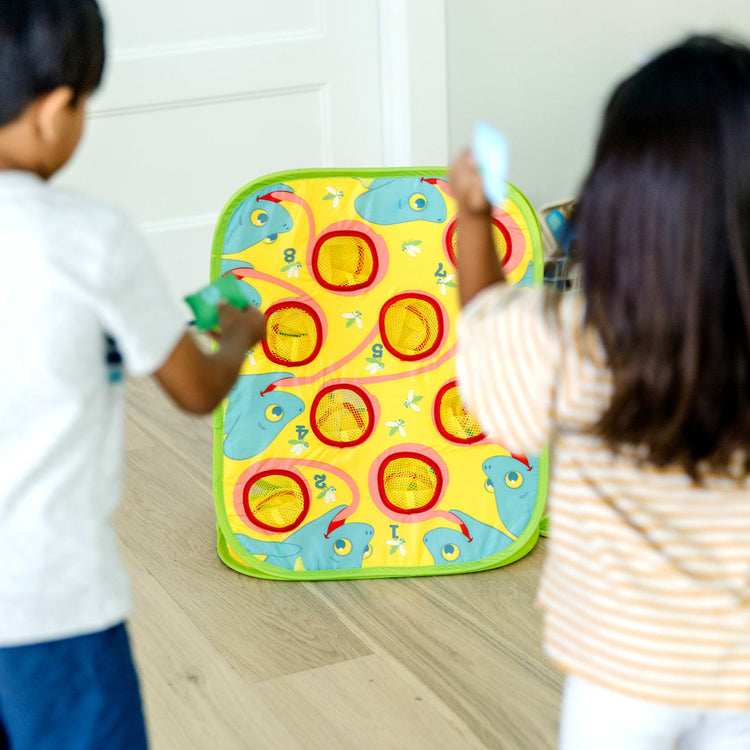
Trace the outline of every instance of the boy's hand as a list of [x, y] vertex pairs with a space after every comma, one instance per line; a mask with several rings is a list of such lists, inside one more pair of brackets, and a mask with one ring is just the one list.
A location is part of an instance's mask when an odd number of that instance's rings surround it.
[[242, 350], [246, 351], [265, 337], [266, 325], [266, 319], [262, 312], [250, 304], [242, 311], [222, 299], [217, 306], [220, 332], [213, 336], [221, 347], [228, 345], [236, 346]]
[[459, 154], [452, 163], [450, 170], [449, 178], [454, 197], [458, 204], [459, 213], [489, 216], [491, 212], [491, 206], [485, 195], [476, 162], [470, 150], [467, 149]]
[[265, 317], [259, 310], [251, 306], [241, 310], [222, 300], [217, 306], [220, 330], [218, 334], [211, 334], [219, 345], [219, 349], [210, 355], [199, 347], [191, 334], [186, 332], [177, 344], [167, 360], [155, 374], [162, 387], [178, 406], [191, 413], [207, 414], [220, 403], [235, 382], [249, 349], [265, 337], [266, 324]]

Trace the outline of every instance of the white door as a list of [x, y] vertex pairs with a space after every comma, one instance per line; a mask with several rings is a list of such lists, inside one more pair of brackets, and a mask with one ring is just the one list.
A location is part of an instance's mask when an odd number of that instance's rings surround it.
[[157, 250], [174, 294], [182, 296], [206, 284], [213, 226], [223, 205], [240, 186], [271, 171], [312, 167], [377, 166], [399, 163], [445, 163], [447, 144], [445, 96], [444, 3], [429, 0], [212, 0], [208, 3], [186, 3], [182, 0], [100, 0], [107, 24], [108, 63], [104, 85], [92, 100], [83, 145], [59, 180], [124, 208], [145, 232]]

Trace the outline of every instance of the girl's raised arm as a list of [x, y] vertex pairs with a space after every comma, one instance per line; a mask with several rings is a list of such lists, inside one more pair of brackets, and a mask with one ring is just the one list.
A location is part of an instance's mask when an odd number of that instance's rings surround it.
[[489, 286], [506, 280], [494, 246], [491, 228], [491, 206], [484, 193], [474, 158], [470, 151], [466, 150], [458, 155], [451, 166], [450, 181], [454, 196], [458, 204], [457, 271], [460, 303], [464, 307], [478, 293]]

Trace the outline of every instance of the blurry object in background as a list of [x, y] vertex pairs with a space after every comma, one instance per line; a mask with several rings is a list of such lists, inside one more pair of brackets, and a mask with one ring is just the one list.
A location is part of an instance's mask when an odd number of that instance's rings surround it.
[[539, 209], [538, 213], [543, 241], [544, 263], [544, 282], [566, 291], [579, 291], [581, 287], [581, 268], [576, 259], [576, 236], [573, 220], [575, 209], [575, 200], [568, 200], [547, 204]]

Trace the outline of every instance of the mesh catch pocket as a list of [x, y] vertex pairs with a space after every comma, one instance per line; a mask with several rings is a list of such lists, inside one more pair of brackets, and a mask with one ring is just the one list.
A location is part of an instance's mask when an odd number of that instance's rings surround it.
[[484, 437], [481, 427], [476, 418], [466, 410], [460, 398], [458, 389], [455, 382], [446, 385], [438, 394], [436, 401], [435, 417], [438, 428], [445, 437], [453, 442], [464, 443], [476, 442]]
[[438, 502], [442, 481], [438, 467], [422, 457], [415, 454], [405, 454], [391, 458], [380, 467], [380, 487], [383, 503], [393, 510], [402, 513], [419, 513], [431, 508]]
[[306, 489], [297, 477], [283, 472], [268, 472], [255, 476], [246, 486], [244, 494], [244, 507], [249, 518], [258, 526], [273, 531], [289, 531], [301, 523], [309, 507], [309, 496]]
[[313, 310], [301, 304], [283, 303], [270, 309], [267, 316], [267, 334], [263, 346], [268, 358], [279, 364], [298, 366], [312, 361], [318, 353], [322, 344], [320, 322]]
[[359, 387], [335, 386], [322, 390], [313, 403], [311, 410], [311, 425], [318, 438], [326, 444], [341, 447], [360, 444], [368, 438], [374, 427], [373, 407], [369, 397]]
[[382, 311], [380, 330], [382, 340], [387, 349], [397, 357], [403, 360], [413, 360], [425, 358], [435, 352], [441, 343], [444, 331], [440, 314], [435, 303], [427, 298], [416, 296], [402, 296], [392, 300]]
[[314, 274], [321, 285], [328, 289], [352, 291], [367, 287], [373, 280], [377, 271], [377, 260], [374, 248], [366, 237], [357, 233], [330, 234], [321, 239], [315, 249], [313, 259]]

